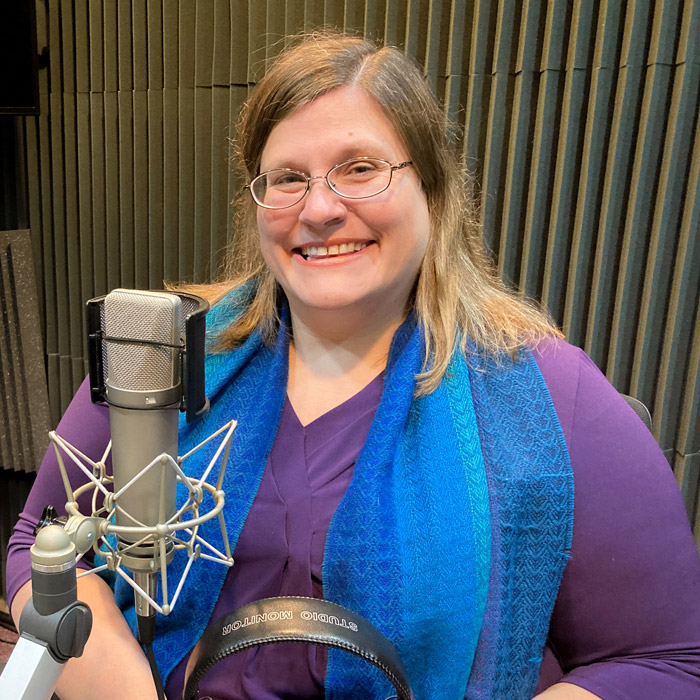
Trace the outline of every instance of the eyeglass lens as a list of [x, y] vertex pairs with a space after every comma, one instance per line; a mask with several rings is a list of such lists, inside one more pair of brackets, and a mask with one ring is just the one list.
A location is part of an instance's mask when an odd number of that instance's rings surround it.
[[[330, 187], [338, 194], [350, 198], [360, 198], [369, 197], [379, 193], [387, 188], [391, 180], [392, 168], [389, 163], [378, 159], [355, 159], [336, 166], [327, 174], [326, 178]], [[301, 200], [307, 191], [309, 179], [304, 173], [286, 169], [275, 169], [262, 174], [251, 182], [251, 191], [258, 203], [270, 208], [282, 208], [291, 206]]]

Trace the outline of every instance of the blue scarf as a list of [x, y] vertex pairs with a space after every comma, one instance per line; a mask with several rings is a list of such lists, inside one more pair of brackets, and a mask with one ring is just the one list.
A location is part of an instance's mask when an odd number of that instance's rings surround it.
[[[428, 396], [414, 398], [415, 374], [420, 371], [424, 348], [419, 327], [411, 317], [395, 333], [387, 364], [382, 397], [347, 491], [331, 521], [325, 549], [323, 571], [324, 597], [361, 613], [394, 642], [406, 666], [418, 700], [459, 700], [463, 698], [532, 698], [550, 617], [570, 545], [573, 503], [573, 482], [562, 432], [540, 372], [529, 354], [514, 362], [456, 353], [439, 387]], [[277, 431], [286, 392], [288, 352], [288, 322], [284, 317], [275, 347], [264, 344], [256, 332], [237, 350], [207, 356], [207, 393], [212, 404], [208, 416], [192, 426], [181, 425], [179, 453], [183, 454], [233, 417], [238, 420], [225, 481], [227, 530], [233, 549], [259, 485]], [[159, 636], [153, 648], [165, 678], [192, 647], [208, 623], [227, 571], [224, 567], [201, 560], [192, 569], [174, 612], [158, 621]], [[330, 700], [385, 698], [393, 693], [386, 679], [363, 661], [345, 652], [330, 650], [326, 678], [326, 697]], [[207, 320], [214, 333], [238, 313], [245, 299], [237, 289], [213, 308]], [[133, 629], [132, 589], [118, 582], [117, 596]], [[187, 471], [198, 475], [217, 447], [212, 444]], [[169, 569], [169, 580], [176, 583], [187, 561], [178, 555]], [[215, 524], [203, 534], [218, 548], [224, 547]]]

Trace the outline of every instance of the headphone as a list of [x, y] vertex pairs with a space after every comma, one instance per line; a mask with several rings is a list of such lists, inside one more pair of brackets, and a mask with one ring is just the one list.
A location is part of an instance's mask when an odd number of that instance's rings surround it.
[[304, 597], [275, 597], [255, 601], [240, 607], [209, 625], [193, 649], [187, 665], [182, 700], [195, 700], [200, 680], [218, 661], [246, 649], [264, 644], [289, 641], [300, 642], [345, 650], [371, 663], [382, 671], [396, 691], [396, 700], [416, 700], [407, 679], [406, 670], [394, 645], [365, 618], [341, 606], [326, 600]]

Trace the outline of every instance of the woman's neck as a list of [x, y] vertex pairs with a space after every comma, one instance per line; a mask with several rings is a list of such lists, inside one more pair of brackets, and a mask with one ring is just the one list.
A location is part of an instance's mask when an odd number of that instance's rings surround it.
[[305, 425], [352, 397], [384, 370], [393, 336], [404, 317], [380, 319], [371, 324], [367, 318], [365, 323], [354, 327], [347, 324], [318, 324], [311, 326], [292, 313], [293, 340], [290, 344], [289, 363], [288, 396], [300, 421]]

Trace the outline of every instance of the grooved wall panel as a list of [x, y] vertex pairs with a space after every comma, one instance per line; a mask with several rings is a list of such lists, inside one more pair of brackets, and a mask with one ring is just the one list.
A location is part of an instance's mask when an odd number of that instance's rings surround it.
[[37, 300], [30, 234], [28, 230], [0, 231], [0, 470], [32, 473], [36, 471], [48, 445], [49, 415], [44, 366], [43, 344], [37, 311]]
[[574, 0], [404, 0], [52, 0], [37, 2], [39, 46], [49, 46], [50, 66], [41, 72], [41, 115], [16, 119], [2, 129], [4, 215], [31, 229], [53, 423], [85, 372], [82, 307], [84, 300], [120, 285], [159, 288], [165, 280], [203, 281], [214, 274], [233, 231], [230, 204], [241, 186], [230, 173], [230, 138], [242, 101], [293, 32], [331, 25], [401, 47], [423, 67], [425, 78], [444, 102], [447, 125], [480, 201], [486, 239], [505, 278], [545, 304], [573, 343], [583, 346], [620, 391], [637, 396], [651, 408], [655, 435], [674, 468], [700, 543], [700, 512], [698, 508], [700, 355], [700, 0]]

